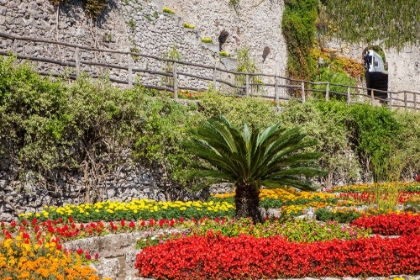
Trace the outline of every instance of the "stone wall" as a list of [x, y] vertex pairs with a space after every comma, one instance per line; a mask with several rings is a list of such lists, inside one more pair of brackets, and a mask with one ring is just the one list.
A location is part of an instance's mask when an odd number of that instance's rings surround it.
[[[195, 25], [197, 30], [201, 32], [202, 37], [211, 37], [214, 42], [218, 42], [218, 36], [222, 30], [228, 31], [229, 35], [226, 42], [223, 46], [223, 50], [231, 53], [232, 57], [236, 57], [238, 50], [248, 46], [251, 50], [251, 58], [255, 59], [258, 67], [264, 74], [276, 74], [282, 76], [286, 75], [285, 70], [287, 66], [287, 50], [286, 43], [282, 34], [281, 25], [284, 7], [283, 1], [262, 1], [258, 0], [240, 1], [239, 5], [236, 9], [230, 5], [228, 0], [217, 0], [213, 1], [197, 0], [193, 1], [183, 0], [163, 0], [163, 5], [172, 9], [178, 14], [182, 16], [186, 21]], [[265, 47], [270, 47], [270, 52], [264, 62], [262, 56]]]
[[[47, 0], [26, 1], [16, 0], [0, 1], [0, 32], [21, 36], [39, 38], [80, 45], [88, 47], [132, 52], [163, 57], [174, 46], [180, 54], [183, 61], [200, 64], [225, 68], [224, 64], [219, 57], [217, 48], [210, 44], [205, 44], [201, 42], [200, 32], [182, 27], [184, 20], [176, 15], [163, 13], [156, 3], [148, 1], [111, 1], [109, 7], [103, 12], [98, 20], [93, 20], [86, 17], [80, 3], [76, 0], [62, 4], [57, 15], [57, 7], [53, 5]], [[48, 44], [6, 39], [1, 38], [0, 43], [0, 51], [12, 51], [19, 54], [58, 60], [71, 63], [75, 62], [75, 48]], [[107, 64], [113, 64], [127, 67], [129, 58], [127, 55], [94, 52], [81, 49], [79, 55], [81, 60]], [[127, 70], [114, 70], [82, 64], [81, 70], [93, 76], [108, 75], [112, 78], [128, 81]], [[133, 68], [161, 71], [167, 70], [167, 64], [150, 58], [134, 59]], [[76, 71], [60, 66], [38, 62], [35, 66], [38, 71], [55, 74], [62, 74]], [[159, 86], [164, 85], [168, 82], [162, 77], [157, 77], [144, 73], [137, 76], [135, 80], [147, 84]], [[207, 82], [184, 76], [180, 76], [179, 85], [200, 88], [207, 86]], [[178, 71], [212, 78], [212, 70], [208, 70], [191, 67], [179, 66]]]
[[[281, 32], [281, 22], [283, 7], [282, 1], [264, 1], [259, 6], [257, 1], [244, 3], [237, 12], [223, 0], [218, 0], [218, 3], [201, 1], [192, 5], [186, 1], [155, 1], [113, 0], [98, 20], [92, 20], [86, 17], [78, 0], [61, 4], [59, 10], [47, 0], [26, 1], [18, 0], [0, 1], [0, 32], [16, 35], [57, 41], [97, 48], [134, 52], [163, 57], [174, 45], [184, 61], [218, 67], [228, 70], [236, 70], [236, 52], [243, 47], [251, 47], [251, 58], [255, 60], [260, 70], [265, 73], [284, 76], [287, 60], [286, 45]], [[38, 43], [1, 39], [0, 44], [0, 51], [15, 51], [20, 54], [75, 63], [75, 48]], [[128, 67], [129, 59], [127, 55], [103, 53], [81, 50], [79, 56], [83, 60], [107, 64], [115, 64]], [[85, 64], [80, 69], [94, 76], [108, 75], [112, 78], [128, 81], [126, 70], [113, 70], [103, 67], [89, 66]], [[135, 59], [133, 68], [145, 69], [158, 71], [167, 70], [168, 65], [150, 58]], [[141, 72], [135, 80], [147, 84], [159, 86], [169, 84], [166, 78]], [[179, 87], [186, 86], [197, 88], [206, 88], [209, 82], [180, 75]], [[38, 62], [36, 66], [39, 71], [56, 74], [69, 73], [69, 69], [60, 66]], [[219, 57], [218, 35], [224, 28], [230, 35], [222, 48], [232, 54], [232, 58]], [[213, 78], [212, 70], [180, 65], [178, 71]], [[219, 73], [217, 77], [234, 83], [233, 75]], [[175, 15], [162, 12], [162, 6], [169, 6], [175, 11]], [[271, 51], [263, 63], [262, 53], [265, 47], [269, 47]], [[201, 43], [202, 37], [212, 37], [214, 44]], [[195, 25], [195, 29], [184, 28], [184, 21]], [[273, 83], [272, 78], [263, 78], [264, 83]], [[218, 83], [222, 90], [234, 90]], [[272, 94], [274, 90], [266, 88], [266, 92]]]
[[159, 201], [178, 200], [189, 200], [207, 197], [206, 191], [195, 194], [168, 179], [166, 174], [157, 166], [144, 166], [133, 162], [129, 156], [123, 157], [123, 163], [115, 166], [108, 175], [101, 177], [92, 183], [92, 178], [85, 179], [81, 170], [72, 172], [61, 170], [53, 170], [50, 176], [43, 177], [29, 170], [24, 171], [13, 165], [6, 159], [0, 160], [0, 221], [10, 221], [15, 218], [21, 213], [42, 211], [45, 206], [62, 206], [68, 204], [79, 204], [87, 202], [106, 201], [130, 201], [134, 199], [151, 199]]

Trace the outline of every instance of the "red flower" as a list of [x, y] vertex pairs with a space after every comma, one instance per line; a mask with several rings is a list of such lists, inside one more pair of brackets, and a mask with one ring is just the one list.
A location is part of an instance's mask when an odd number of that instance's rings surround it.
[[81, 249], [76, 250], [76, 253], [80, 255], [83, 254], [84, 250], [83, 252], [83, 249], [79, 248]]
[[135, 224], [133, 221], [130, 221], [129, 226], [131, 228], [135, 228], [136, 225]]
[[122, 227], [123, 226], [124, 227], [125, 226], [125, 222], [123, 218], [120, 223]]
[[162, 227], [163, 227], [163, 226], [165, 222], [165, 220], [161, 219], [159, 222], [159, 226]]

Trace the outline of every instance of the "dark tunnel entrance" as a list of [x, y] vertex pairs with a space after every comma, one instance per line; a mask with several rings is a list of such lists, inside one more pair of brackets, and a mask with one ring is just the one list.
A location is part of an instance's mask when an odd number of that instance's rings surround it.
[[388, 97], [387, 90], [388, 92], [388, 69], [386, 61], [385, 54], [381, 48], [377, 46], [373, 46], [371, 47], [367, 47], [363, 52], [364, 63], [365, 69], [365, 73], [367, 92], [368, 95], [371, 95], [371, 91], [373, 91], [375, 98], [379, 98], [381, 102], [385, 101]]

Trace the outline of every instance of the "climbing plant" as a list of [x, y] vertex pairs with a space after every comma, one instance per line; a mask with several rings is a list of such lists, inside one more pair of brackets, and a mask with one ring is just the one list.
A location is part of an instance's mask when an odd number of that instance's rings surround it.
[[[238, 65], [236, 71], [246, 73], [257, 73], [261, 72], [257, 66], [255, 61], [250, 55], [251, 48], [246, 47], [238, 50], [237, 59]], [[252, 92], [255, 93], [259, 92], [261, 90], [261, 86], [257, 84], [261, 84], [261, 80], [260, 77], [255, 75], [249, 77], [249, 83], [253, 84], [251, 87]], [[241, 86], [245, 85], [246, 81], [245, 75], [235, 75], [235, 82], [237, 86]]]
[[337, 30], [336, 34], [339, 38], [351, 43], [358, 43], [362, 41], [368, 44], [379, 41], [383, 43], [387, 48], [394, 47], [401, 49], [405, 44], [409, 43], [414, 44], [419, 43], [420, 27], [418, 23], [420, 20], [420, 1], [416, 0], [393, 1], [385, 0], [321, 0], [322, 4], [326, 7], [326, 12], [329, 19]]
[[287, 69], [290, 76], [294, 78], [305, 79], [312, 79], [314, 75], [316, 67], [316, 61], [309, 55], [314, 46], [315, 36], [315, 23], [317, 16], [317, 0], [285, 0], [285, 8], [283, 16], [282, 27], [284, 36], [287, 43], [288, 59]]

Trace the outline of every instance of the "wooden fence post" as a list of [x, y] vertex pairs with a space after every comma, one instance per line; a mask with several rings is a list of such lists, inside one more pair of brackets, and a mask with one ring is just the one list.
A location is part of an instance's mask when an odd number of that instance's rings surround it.
[[375, 105], [374, 104], [374, 91], [372, 88], [371, 93], [371, 106]]
[[347, 104], [351, 104], [351, 98], [350, 91], [350, 87], [348, 87], [347, 90]]
[[393, 105], [392, 92], [389, 92], [389, 101], [390, 99], [389, 103], [389, 107], [392, 111]]
[[178, 86], [177, 82], [178, 84], [177, 77], [177, 66], [175, 62], [173, 62], [173, 85], [174, 95], [174, 99], [178, 100]]
[[17, 55], [17, 40], [15, 39], [13, 39], [12, 44], [12, 53], [16, 55]]
[[213, 70], [213, 84], [215, 89], [217, 89], [217, 71], [216, 64]]
[[418, 93], [413, 93], [414, 97], [413, 95], [414, 101], [413, 99], [414, 103], [414, 109], [416, 113], [417, 111], [417, 96], [416, 98], [417, 94]]
[[305, 89], [304, 81], [303, 80], [301, 84], [302, 96], [302, 103], [305, 103], [306, 102]]
[[328, 101], [329, 101], [329, 83], [327, 83], [326, 88], [326, 93], [325, 100]]
[[275, 84], [274, 82], [275, 90], [275, 100], [277, 111], [279, 111], [279, 98], [278, 87], [277, 76], [273, 77], [275, 78]]
[[404, 91], [404, 106], [406, 110], [407, 108], [407, 102], [408, 104], [407, 99], [407, 93], [408, 92]]
[[250, 93], [249, 82], [249, 76], [247, 73], [245, 77], [246, 87], [246, 96], [248, 97]]
[[75, 56], [76, 72], [76, 76], [79, 76], [80, 74], [80, 60], [79, 51], [79, 47], [76, 47], [75, 52]]
[[133, 78], [132, 73], [133, 61], [130, 54], [128, 54], [128, 80], [129, 88], [132, 88], [133, 84]]

